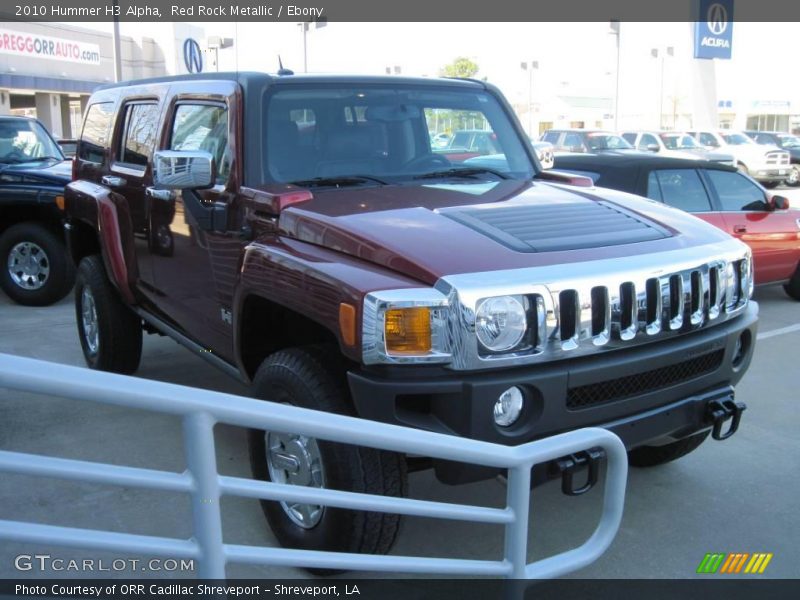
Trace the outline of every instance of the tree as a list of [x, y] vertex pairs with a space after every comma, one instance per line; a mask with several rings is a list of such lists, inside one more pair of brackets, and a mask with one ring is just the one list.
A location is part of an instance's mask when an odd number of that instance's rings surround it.
[[440, 70], [440, 74], [447, 77], [468, 78], [474, 78], [479, 70], [478, 64], [466, 57], [457, 57], [453, 62], [447, 65]]

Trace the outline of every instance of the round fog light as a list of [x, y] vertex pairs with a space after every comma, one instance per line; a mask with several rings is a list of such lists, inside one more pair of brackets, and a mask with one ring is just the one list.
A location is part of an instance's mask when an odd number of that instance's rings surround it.
[[522, 411], [524, 400], [522, 392], [518, 387], [514, 386], [504, 391], [499, 397], [494, 406], [493, 412], [495, 423], [500, 426], [507, 427], [515, 423], [518, 419]]

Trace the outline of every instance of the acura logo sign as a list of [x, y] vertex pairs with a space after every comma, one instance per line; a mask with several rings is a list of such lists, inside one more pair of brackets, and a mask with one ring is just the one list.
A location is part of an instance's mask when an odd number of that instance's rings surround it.
[[721, 35], [728, 29], [728, 12], [725, 6], [718, 3], [714, 3], [709, 6], [707, 13], [707, 22], [710, 32], [715, 35]]

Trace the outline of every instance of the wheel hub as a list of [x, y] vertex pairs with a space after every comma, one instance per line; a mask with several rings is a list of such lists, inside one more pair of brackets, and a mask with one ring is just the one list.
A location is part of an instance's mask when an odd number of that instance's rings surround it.
[[[321, 488], [325, 486], [325, 480], [321, 456], [316, 439], [298, 435], [267, 432], [265, 435], [267, 464], [270, 478], [275, 483]], [[280, 502], [281, 506], [289, 518], [296, 524], [305, 529], [311, 529], [319, 523], [324, 512], [324, 506], [294, 502]]]
[[92, 292], [88, 287], [84, 287], [81, 294], [81, 321], [84, 339], [86, 343], [89, 354], [93, 356], [97, 353], [99, 346], [99, 331], [96, 307]]
[[43, 249], [38, 245], [32, 242], [22, 242], [15, 245], [9, 253], [7, 261], [8, 272], [11, 279], [17, 286], [30, 291], [38, 290], [44, 286], [49, 276], [50, 268], [49, 258]]

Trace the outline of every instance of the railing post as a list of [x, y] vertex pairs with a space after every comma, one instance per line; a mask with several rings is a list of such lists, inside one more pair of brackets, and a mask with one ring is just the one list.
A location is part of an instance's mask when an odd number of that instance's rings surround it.
[[219, 485], [213, 429], [215, 422], [209, 414], [204, 413], [188, 414], [184, 420], [184, 440], [187, 468], [193, 478], [194, 488], [192, 492], [193, 534], [200, 550], [198, 577], [205, 579], [224, 579], [226, 575], [225, 565], [226, 561], [223, 549], [223, 543]]
[[530, 499], [530, 485], [532, 465], [514, 466], [508, 469], [507, 490], [507, 506], [511, 508], [514, 514], [514, 520], [505, 526], [505, 560], [511, 563], [512, 567], [511, 577], [517, 579], [524, 578], [527, 562], [528, 514], [528, 506]]

